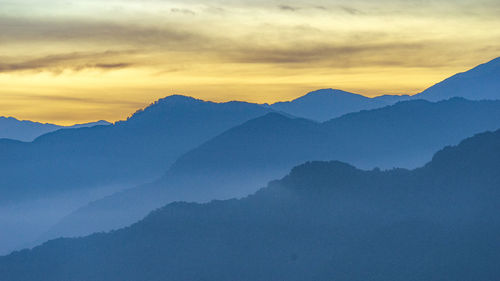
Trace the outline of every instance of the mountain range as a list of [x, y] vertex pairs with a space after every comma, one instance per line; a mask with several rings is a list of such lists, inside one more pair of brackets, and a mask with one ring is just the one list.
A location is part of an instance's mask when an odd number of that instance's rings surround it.
[[500, 58], [496, 58], [465, 72], [456, 74], [449, 78], [442, 81], [418, 94], [412, 96], [406, 95], [384, 95], [371, 98], [361, 95], [334, 89], [324, 89], [315, 91], [291, 101], [275, 103], [269, 106], [276, 110], [300, 117], [322, 122], [338, 117], [348, 113], [378, 108], [411, 99], [422, 99], [432, 101], [437, 101], [449, 99], [455, 97], [460, 97], [472, 100], [496, 100], [500, 99]]
[[63, 126], [47, 123], [42, 123], [25, 120], [19, 120], [15, 118], [11, 117], [0, 117], [0, 139], [4, 138], [22, 141], [26, 142], [30, 142], [34, 140], [38, 137], [45, 134], [61, 129], [90, 127], [101, 125], [110, 125], [109, 122], [103, 120], [95, 122], [81, 124], [77, 124], [70, 126]]
[[108, 233], [101, 233], [81, 238], [53, 240], [31, 250], [24, 250], [0, 258], [0, 276], [9, 281], [42, 280], [62, 281], [71, 280], [180, 280], [352, 280], [497, 280], [500, 272], [497, 262], [500, 257], [500, 217], [498, 213], [500, 177], [500, 130], [493, 133], [484, 133], [465, 140], [457, 146], [446, 148], [435, 154], [431, 162], [420, 168], [412, 170], [398, 169], [365, 171], [341, 162], [310, 162], [294, 168], [289, 175], [246, 198], [204, 203], [172, 203], [151, 213], [147, 217], [131, 226]]
[[500, 101], [470, 101], [458, 98], [435, 103], [419, 100], [402, 102], [379, 109], [348, 114], [323, 123], [271, 113], [246, 122], [229, 130], [181, 156], [160, 180], [153, 183], [126, 190], [93, 202], [70, 215], [52, 228], [40, 241], [58, 237], [72, 237], [124, 227], [140, 219], [153, 209], [174, 201], [188, 201], [205, 202], [214, 199], [241, 197], [254, 192], [271, 180], [282, 176], [293, 167], [307, 161], [335, 159], [348, 162], [367, 169], [377, 168], [388, 169], [395, 167], [415, 168], [428, 162], [437, 150], [447, 145], [457, 144], [460, 140], [477, 133], [500, 128]]
[[[445, 145], [455, 144], [461, 139], [479, 132], [498, 128], [498, 101], [473, 102], [460, 99], [453, 99], [436, 103], [425, 102], [408, 96], [386, 96], [370, 98], [338, 90], [323, 89], [290, 102], [263, 105], [240, 102], [214, 103], [177, 95], [166, 97], [137, 112], [127, 119], [110, 125], [85, 128], [62, 129], [40, 136], [30, 143], [0, 138], [0, 155], [4, 161], [0, 162], [0, 254], [34, 239], [62, 218], [72, 213], [49, 231], [40, 241], [51, 237], [81, 235], [93, 231], [109, 230], [135, 222], [154, 208], [175, 200], [205, 201], [217, 198], [241, 197], [255, 191], [269, 180], [283, 175], [293, 166], [311, 160], [343, 160], [363, 168], [415, 167], [426, 162], [436, 150]], [[431, 100], [461, 95], [474, 99], [497, 99], [499, 63], [497, 59], [439, 83], [438, 90], [426, 91], [417, 97]], [[462, 84], [467, 91], [457, 91]]]
[[0, 139], [0, 154], [2, 159], [0, 166], [0, 253], [6, 253], [36, 239], [51, 226], [81, 206], [121, 190], [153, 180], [161, 176], [180, 155], [232, 127], [271, 111], [271, 109], [254, 104], [239, 102], [219, 103], [207, 102], [183, 96], [171, 96], [160, 100], [144, 109], [137, 112], [127, 119], [107, 126], [97, 126], [89, 128], [63, 129], [38, 137], [35, 141], [29, 143], [7, 139]]
[[228, 129], [241, 123], [264, 114], [270, 110], [258, 105], [240, 102], [220, 103], [207, 102], [183, 96], [172, 96], [160, 100], [143, 110], [137, 112], [126, 120], [107, 126], [97, 126], [89, 128], [65, 129], [46, 134], [29, 143], [4, 139], [0, 139], [0, 152], [4, 161], [0, 162], [0, 191], [2, 195], [0, 202], [48, 196], [53, 193], [68, 191], [80, 188], [88, 188], [103, 184], [147, 181], [161, 175], [179, 155]]

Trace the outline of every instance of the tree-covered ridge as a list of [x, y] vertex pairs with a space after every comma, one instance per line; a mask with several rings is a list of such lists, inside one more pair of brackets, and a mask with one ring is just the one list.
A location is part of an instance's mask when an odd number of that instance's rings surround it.
[[155, 211], [143, 220], [129, 227], [106, 234], [97, 234], [83, 238], [54, 240], [34, 249], [14, 253], [0, 259], [0, 275], [11, 280], [291, 280], [495, 280], [500, 273], [497, 262], [500, 257], [500, 218], [497, 207], [500, 199], [500, 131], [478, 135], [461, 142], [458, 146], [446, 148], [436, 154], [433, 160], [422, 168], [411, 170], [398, 169], [365, 171], [340, 162], [310, 162], [294, 168], [289, 175], [252, 195], [240, 200], [214, 201], [206, 204], [184, 203], [173, 203]]

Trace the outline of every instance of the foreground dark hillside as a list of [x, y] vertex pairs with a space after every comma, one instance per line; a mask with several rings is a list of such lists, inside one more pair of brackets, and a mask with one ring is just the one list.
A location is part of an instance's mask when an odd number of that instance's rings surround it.
[[498, 210], [500, 199], [500, 131], [475, 136], [454, 147], [447, 148], [437, 153], [429, 164], [416, 170], [363, 171], [339, 162], [311, 162], [295, 168], [283, 179], [272, 183], [252, 196], [239, 200], [215, 201], [207, 204], [173, 203], [152, 213], [142, 221], [122, 230], [75, 239], [58, 239], [31, 250], [20, 251], [0, 259], [0, 276], [8, 281], [135, 280], [361, 280], [496, 280], [500, 273], [497, 262], [500, 258], [500, 216]]

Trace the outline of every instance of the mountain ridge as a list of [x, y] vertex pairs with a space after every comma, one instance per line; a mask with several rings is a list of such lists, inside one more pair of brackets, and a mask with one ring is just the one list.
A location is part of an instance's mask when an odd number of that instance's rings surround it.
[[496, 100], [500, 99], [500, 76], [500, 57], [498, 57], [475, 67], [469, 70], [454, 75], [413, 96], [413, 98], [421, 98], [433, 101], [445, 99], [457, 96], [469, 99], [477, 100], [481, 100], [485, 99], [490, 100]]
[[[349, 114], [323, 123], [319, 123], [305, 119], [282, 116], [278, 113], [269, 113], [230, 129], [179, 157], [161, 179], [147, 185], [128, 190], [84, 207], [67, 217], [50, 231], [46, 238], [79, 236], [91, 232], [114, 229], [131, 223], [143, 217], [150, 210], [172, 201], [189, 201], [204, 202], [214, 199], [238, 198], [251, 193], [271, 180], [282, 176], [293, 167], [307, 161], [322, 160], [320, 161], [337, 160], [350, 163], [362, 169], [382, 168], [387, 169], [395, 167], [412, 168], [425, 165], [436, 151], [447, 145], [452, 145], [473, 134], [500, 128], [500, 101], [469, 101], [459, 98], [435, 102], [416, 100], [402, 102], [383, 108]], [[99, 213], [99, 221], [91, 220]], [[137, 204], [125, 202], [142, 202]]]
[[69, 126], [62, 126], [54, 124], [48, 123], [43, 123], [27, 120], [20, 120], [14, 117], [4, 117], [0, 116], [0, 139], [4, 138], [17, 140], [25, 142], [29, 142], [33, 141], [38, 137], [47, 133], [53, 132], [61, 129], [65, 129], [85, 127], [91, 127], [99, 125], [109, 125], [112, 124], [104, 120], [100, 120], [95, 122], [84, 123], [80, 124], [76, 124]]
[[[372, 99], [338, 90], [328, 89], [310, 93], [297, 101], [316, 99], [311, 105], [303, 106], [305, 114], [296, 111], [279, 109], [289, 119], [283, 119], [285, 126], [277, 126], [279, 120], [264, 119], [263, 124], [242, 130], [240, 124], [269, 112], [278, 110], [269, 105], [265, 106], [242, 102], [214, 103], [179, 95], [170, 96], [159, 100], [123, 120], [109, 126], [99, 126], [88, 129], [67, 129], [47, 134], [28, 144], [11, 141], [0, 141], [0, 151], [6, 162], [0, 168], [0, 188], [2, 195], [0, 201], [21, 199], [28, 195], [28, 200], [60, 191], [80, 191], [92, 186], [123, 185], [141, 184], [165, 174], [164, 181], [170, 181], [167, 194], [169, 198], [207, 200], [220, 197], [241, 196], [253, 191], [270, 179], [285, 174], [292, 166], [308, 160], [344, 160], [362, 168], [403, 166], [412, 167], [422, 164], [442, 145], [452, 144], [464, 137], [482, 130], [496, 129], [496, 108], [479, 102], [474, 106], [458, 99], [445, 102], [458, 108], [442, 115], [426, 103], [413, 100], [413, 106], [404, 107], [399, 104], [382, 112], [377, 110], [407, 97], [382, 96]], [[486, 77], [470, 84], [468, 89], [481, 89], [482, 85], [496, 84], [497, 77], [487, 75], [489, 71], [495, 72], [498, 67], [496, 60], [470, 71]], [[346, 107], [335, 101], [338, 97], [358, 100], [369, 101], [370, 110], [357, 107]], [[204, 181], [205, 189], [199, 189], [198, 197], [194, 198], [189, 194], [193, 189], [176, 190], [174, 185], [197, 187], [197, 181]], [[295, 117], [326, 118], [342, 115], [325, 124], [304, 120], [300, 121]], [[423, 139], [414, 133], [422, 129], [418, 123], [426, 123], [432, 135]], [[214, 146], [203, 145], [215, 138], [222, 143]], [[216, 138], [225, 132], [231, 132], [231, 139]], [[334, 98], [333, 106], [323, 101], [324, 97]], [[237, 186], [240, 190], [228, 189], [222, 194], [222, 187]], [[203, 147], [186, 156], [182, 156], [197, 147]], [[349, 146], [350, 155], [341, 150]], [[220, 154], [221, 149], [227, 149], [230, 153]], [[174, 162], [175, 168], [164, 174]], [[286, 105], [298, 105], [292, 101]], [[322, 116], [310, 116], [311, 112]], [[437, 116], [434, 120], [426, 115]], [[239, 131], [229, 130], [238, 127]], [[381, 129], [378, 135], [375, 128]], [[477, 111], [480, 106], [484, 112]], [[224, 140], [226, 147], [221, 146]], [[420, 114], [425, 111], [430, 114]]]
[[389, 105], [398, 100], [408, 99], [409, 96], [383, 96], [370, 98], [362, 95], [331, 88], [329, 89], [322, 89], [310, 92], [305, 95], [290, 101], [280, 102], [274, 103], [268, 106], [278, 111], [286, 112], [292, 115], [309, 119], [322, 122], [328, 120], [339, 117], [345, 114], [362, 110], [372, 109]]
[[[464, 279], [496, 280], [500, 270], [496, 264], [500, 251], [500, 240], [496, 234], [500, 229], [500, 217], [497, 212], [500, 178], [500, 130], [474, 135], [452, 147], [445, 148], [425, 166], [412, 170], [361, 170], [343, 162], [309, 162], [294, 168], [288, 175], [247, 197], [201, 204], [179, 202], [169, 204], [152, 212], [144, 219], [126, 228], [79, 238], [53, 240], [31, 250], [19, 251], [0, 258], [0, 275], [5, 276], [11, 281], [66, 280], [163, 280], [167, 278], [178, 280], [317, 280], [416, 280], [460, 280]], [[455, 174], [456, 169], [462, 170], [460, 162], [469, 162], [473, 170], [463, 169], [463, 173]], [[468, 154], [478, 150], [480, 157], [468, 160]], [[470, 178], [483, 180], [477, 183], [469, 182]], [[443, 163], [432, 165], [436, 158]]]
[[421, 92], [413, 95], [385, 95], [370, 97], [337, 89], [322, 89], [314, 91], [290, 101], [278, 102], [269, 105], [272, 109], [289, 113], [289, 114], [322, 122], [339, 117], [348, 113], [379, 108], [401, 101], [413, 99], [423, 99], [436, 102], [434, 101], [446, 100], [455, 97], [460, 97], [472, 100], [500, 100], [500, 94], [500, 57], [498, 57], [475, 67], [447, 78]]
[[[129, 119], [106, 126], [96, 126], [89, 128], [62, 129], [41, 136], [29, 143], [4, 140], [0, 140], [0, 154], [3, 160], [0, 164], [0, 211], [4, 216], [0, 216], [0, 252], [9, 251], [18, 245], [33, 241], [50, 226], [54, 224], [76, 208], [115, 192], [151, 181], [162, 175], [176, 158], [191, 149], [230, 128], [250, 119], [263, 115], [272, 109], [249, 103], [215, 103], [192, 100], [186, 104], [174, 104], [172, 98], [132, 115]], [[10, 220], [21, 215], [30, 220]], [[68, 202], [80, 202], [71, 208]], [[46, 202], [50, 207], [42, 207], [41, 201]]]

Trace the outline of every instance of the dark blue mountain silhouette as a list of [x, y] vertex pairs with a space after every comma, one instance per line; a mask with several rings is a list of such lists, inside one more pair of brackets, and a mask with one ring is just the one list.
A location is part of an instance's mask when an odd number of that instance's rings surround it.
[[76, 124], [69, 126], [62, 126], [62, 128], [67, 129], [73, 129], [90, 127], [97, 126], [107, 125], [111, 125], [112, 123], [109, 122], [104, 120], [98, 120], [100, 121], [86, 123]]
[[463, 97], [472, 100], [496, 100], [500, 99], [500, 57], [488, 62], [480, 65], [466, 72], [459, 73], [427, 89], [421, 93], [414, 96], [414, 98], [425, 99], [433, 101], [447, 99], [453, 97]]
[[152, 179], [164, 173], [174, 160], [187, 151], [228, 129], [243, 122], [271, 111], [259, 105], [241, 102], [213, 103], [182, 96], [170, 96], [156, 102], [145, 109], [137, 112], [125, 121], [121, 121], [109, 126], [97, 126], [90, 128], [66, 129], [46, 134], [29, 143], [24, 143], [7, 140], [0, 140], [0, 152], [2, 159], [0, 166], [0, 202], [47, 196], [53, 193], [98, 185], [120, 182], [138, 182]]
[[500, 216], [498, 212], [500, 192], [500, 132], [482, 134], [466, 140], [456, 147], [450, 147], [438, 152], [430, 163], [416, 170], [363, 171], [341, 162], [310, 162], [293, 169], [289, 175], [248, 197], [240, 200], [214, 201], [206, 204], [184, 203], [173, 203], [155, 211], [139, 222], [129, 227], [106, 234], [96, 234], [83, 238], [54, 240], [32, 250], [25, 250], [0, 258], [0, 276], [8, 281], [67, 280], [151, 280], [298, 280], [371, 280], [375, 281], [396, 280], [497, 280], [500, 273], [498, 262], [500, 258]]
[[22, 141], [29, 142], [44, 134], [52, 132], [60, 129], [67, 128], [74, 128], [91, 127], [99, 125], [109, 125], [110, 123], [103, 120], [95, 122], [81, 124], [77, 124], [72, 126], [61, 126], [53, 124], [47, 123], [42, 123], [25, 120], [19, 120], [15, 118], [11, 117], [0, 117], [0, 139], [5, 138]]
[[318, 121], [324, 121], [341, 116], [348, 113], [377, 108], [394, 104], [395, 102], [409, 98], [409, 96], [382, 96], [373, 98], [369, 98], [361, 95], [333, 89], [324, 89], [311, 92], [306, 95], [291, 101], [275, 103], [269, 106], [275, 110], [288, 113], [292, 115]]
[[422, 165], [431, 159], [433, 153], [443, 146], [455, 144], [466, 137], [479, 132], [500, 128], [500, 101], [472, 101], [456, 98], [436, 103], [420, 100], [402, 102], [384, 108], [351, 114], [323, 123], [318, 123], [304, 119], [287, 117], [276, 113], [269, 113], [227, 131], [185, 154], [177, 160], [161, 180], [151, 184], [131, 189], [94, 202], [67, 217], [50, 231], [42, 240], [63, 236], [77, 236], [94, 232], [114, 229], [128, 225], [140, 219], [153, 209], [173, 201], [205, 201], [245, 196], [253, 192], [270, 180], [283, 175], [294, 166], [313, 160], [336, 160], [346, 161], [364, 168], [379, 167], [383, 168], [402, 167], [412, 168]]
[[370, 98], [357, 94], [346, 92], [341, 90], [325, 89], [314, 91], [306, 95], [291, 101], [283, 102], [279, 102], [269, 106], [278, 111], [284, 112], [295, 116], [323, 122], [331, 119], [336, 118], [348, 113], [378, 108], [393, 104], [399, 101], [411, 99], [423, 99], [431, 101], [437, 101], [449, 99], [455, 97], [460, 97], [472, 100], [496, 100], [500, 99], [500, 57], [489, 62], [485, 63], [465, 72], [457, 74], [427, 89], [421, 93], [411, 97], [407, 95], [398, 96], [396, 95], [388, 95]]

